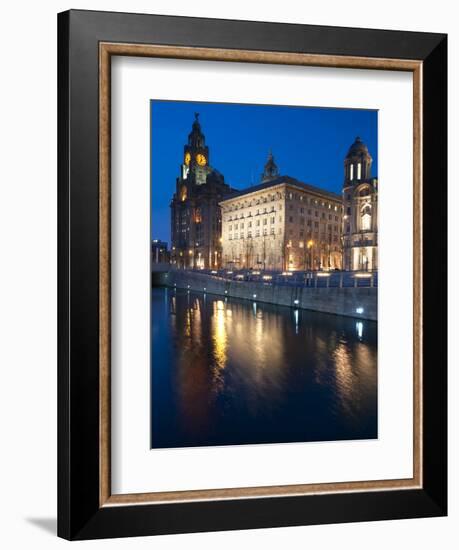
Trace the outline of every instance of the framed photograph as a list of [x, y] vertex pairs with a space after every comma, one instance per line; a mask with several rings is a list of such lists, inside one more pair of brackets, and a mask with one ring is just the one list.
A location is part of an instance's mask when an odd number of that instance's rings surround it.
[[58, 534], [68, 540], [405, 518], [441, 516], [447, 511], [446, 294], [447, 40], [446, 35], [72, 10], [58, 15], [59, 334], [58, 397], [59, 472]]

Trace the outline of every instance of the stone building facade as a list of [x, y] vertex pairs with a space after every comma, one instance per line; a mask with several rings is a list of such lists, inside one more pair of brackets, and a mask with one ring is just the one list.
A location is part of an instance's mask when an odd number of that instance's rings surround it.
[[151, 240], [151, 262], [156, 264], [163, 263], [169, 263], [170, 260], [167, 242], [156, 239]]
[[225, 183], [223, 175], [209, 165], [209, 148], [206, 144], [197, 113], [184, 148], [183, 161], [180, 167], [180, 175], [176, 181], [176, 189], [170, 205], [171, 211], [171, 264], [179, 268], [217, 268], [221, 266], [222, 259], [221, 226], [221, 209], [218, 203], [233, 190]]
[[373, 271], [378, 269], [378, 179], [371, 177], [372, 158], [366, 146], [358, 136], [348, 151], [344, 164], [345, 173], [342, 194], [343, 204], [343, 268], [348, 271]]
[[260, 184], [242, 191], [235, 192], [220, 202], [222, 209], [222, 267], [238, 269], [297, 270], [322, 270], [342, 269], [341, 239], [342, 217], [342, 198], [338, 195], [301, 182], [289, 176], [280, 176], [272, 155], [270, 152]]

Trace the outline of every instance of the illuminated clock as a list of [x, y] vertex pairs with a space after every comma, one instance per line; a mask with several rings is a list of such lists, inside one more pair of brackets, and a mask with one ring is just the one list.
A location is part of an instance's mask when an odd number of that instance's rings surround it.
[[196, 156], [196, 162], [197, 162], [199, 166], [204, 166], [207, 164], [207, 160], [204, 154], [198, 153]]
[[185, 155], [184, 161], [187, 166], [190, 164], [191, 159], [191, 155], [188, 151]]

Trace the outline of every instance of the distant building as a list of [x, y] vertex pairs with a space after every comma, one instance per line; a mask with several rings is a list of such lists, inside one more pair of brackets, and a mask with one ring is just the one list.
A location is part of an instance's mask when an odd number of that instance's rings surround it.
[[171, 202], [171, 263], [179, 268], [216, 268], [221, 266], [222, 256], [221, 229], [221, 211], [219, 202], [232, 191], [231, 187], [225, 183], [223, 175], [210, 166], [209, 150], [196, 113], [191, 132], [188, 137], [188, 141], [184, 148], [183, 162], [180, 167], [180, 175], [176, 181], [176, 189]]
[[357, 137], [349, 150], [344, 162], [345, 175], [342, 194], [344, 211], [343, 220], [343, 259], [344, 269], [349, 271], [362, 270], [378, 270], [378, 179], [371, 177], [372, 158], [369, 153], [366, 145]]
[[151, 259], [152, 263], [169, 263], [169, 255], [167, 243], [163, 241], [157, 239], [153, 239], [151, 243]]
[[319, 270], [342, 269], [341, 237], [342, 219], [342, 198], [338, 195], [301, 182], [289, 176], [280, 176], [272, 154], [270, 153], [259, 185], [235, 192], [220, 202], [222, 209], [222, 243], [223, 267], [241, 269], [239, 268], [281, 270]]

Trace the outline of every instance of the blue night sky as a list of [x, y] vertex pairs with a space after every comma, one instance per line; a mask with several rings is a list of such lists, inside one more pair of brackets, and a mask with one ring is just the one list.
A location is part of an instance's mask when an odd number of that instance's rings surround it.
[[225, 177], [225, 181], [234, 188], [242, 189], [259, 182], [268, 153], [271, 148], [280, 173], [333, 192], [340, 193], [343, 181], [343, 160], [355, 137], [359, 135], [366, 144], [373, 159], [372, 175], [377, 177], [377, 111], [368, 110], [211, 103], [164, 101], [151, 100], [151, 118], [152, 238], [164, 240], [170, 245], [170, 201], [175, 190], [176, 179], [180, 173], [180, 165], [183, 161], [183, 148], [186, 143], [194, 118], [194, 113], [199, 112], [199, 118], [209, 151], [210, 165], [220, 171]]

